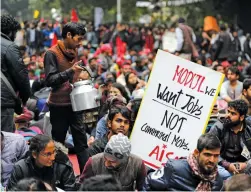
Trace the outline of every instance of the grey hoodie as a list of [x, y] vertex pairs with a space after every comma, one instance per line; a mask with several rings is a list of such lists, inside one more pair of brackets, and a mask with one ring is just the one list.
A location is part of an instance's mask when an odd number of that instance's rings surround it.
[[1, 139], [2, 137], [1, 146], [1, 182], [4, 187], [7, 185], [10, 176], [14, 166], [14, 164], [20, 160], [25, 158], [29, 148], [23, 136], [21, 135], [7, 132], [1, 131]]

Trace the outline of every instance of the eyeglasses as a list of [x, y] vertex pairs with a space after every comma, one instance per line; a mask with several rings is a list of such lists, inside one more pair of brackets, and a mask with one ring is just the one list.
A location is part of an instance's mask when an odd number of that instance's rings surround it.
[[50, 153], [40, 153], [41, 155], [47, 158], [50, 158], [53, 154], [54, 156], [58, 153], [55, 151], [52, 153], [48, 152]]

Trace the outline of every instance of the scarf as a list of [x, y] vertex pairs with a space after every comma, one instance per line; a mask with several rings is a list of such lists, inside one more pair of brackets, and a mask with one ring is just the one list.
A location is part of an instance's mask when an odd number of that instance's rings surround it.
[[[56, 55], [58, 66], [58, 72], [62, 72], [72, 67], [73, 65], [76, 61], [77, 51], [75, 50], [66, 49], [63, 42], [59, 40], [57, 44], [49, 49], [48, 51], [50, 51]], [[49, 97], [48, 102], [49, 105], [64, 106], [69, 106], [71, 105], [70, 94], [72, 90], [72, 86], [71, 86], [69, 81], [66, 81], [61, 85], [54, 88], [52, 90]], [[70, 80], [73, 84], [76, 81], [80, 73], [75, 72], [73, 77], [74, 78]]]
[[199, 177], [201, 181], [200, 182], [195, 190], [196, 191], [211, 191], [211, 184], [216, 178], [218, 172], [217, 169], [217, 165], [216, 167], [210, 175], [206, 175], [201, 172], [199, 167], [198, 162], [194, 155], [192, 154], [190, 154], [187, 160], [189, 165], [191, 168], [193, 172], [193, 174]]
[[76, 58], [77, 54], [77, 51], [72, 49], [66, 49], [64, 45], [63, 41], [61, 41], [59, 40], [57, 44], [59, 48], [62, 52], [65, 57], [66, 57], [68, 61], [72, 61]]

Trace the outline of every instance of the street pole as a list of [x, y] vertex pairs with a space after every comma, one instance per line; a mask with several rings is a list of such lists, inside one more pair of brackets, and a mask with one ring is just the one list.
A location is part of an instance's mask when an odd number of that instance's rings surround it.
[[122, 20], [121, 11], [121, 0], [117, 0], [117, 21], [119, 24]]

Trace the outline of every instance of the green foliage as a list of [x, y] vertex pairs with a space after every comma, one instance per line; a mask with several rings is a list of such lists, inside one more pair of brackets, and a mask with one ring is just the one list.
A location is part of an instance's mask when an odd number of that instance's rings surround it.
[[[112, 22], [116, 21], [116, 0], [60, 0], [29, 0], [29, 8], [31, 12], [37, 9], [41, 12], [41, 16], [47, 19], [51, 19], [51, 14], [50, 10], [53, 8], [58, 9], [60, 9], [63, 16], [63, 17], [67, 17], [69, 18], [71, 13], [71, 9], [73, 8], [77, 9], [80, 18], [85, 19], [92, 20], [93, 18], [94, 7], [102, 7], [104, 11], [104, 20], [107, 22]], [[127, 22], [132, 21], [137, 21], [138, 17], [147, 12], [147, 8], [137, 8], [136, 5], [136, 1], [138, 0], [121, 0], [121, 7], [123, 21]]]
[[[31, 20], [34, 10], [36, 9], [40, 11], [40, 17], [47, 19], [52, 19], [51, 10], [53, 8], [60, 10], [63, 17], [70, 19], [71, 13], [71, 9], [75, 8], [78, 12], [80, 19], [85, 20], [93, 20], [94, 10], [95, 7], [102, 7], [104, 11], [104, 22], [112, 22], [116, 21], [116, 4], [117, 0], [8, 0], [4, 0], [2, 6], [7, 2], [13, 10], [11, 12], [15, 13], [19, 10], [23, 10], [26, 8], [20, 8], [21, 5], [15, 6], [18, 4], [22, 3], [26, 1], [29, 2], [29, 6], [27, 6], [29, 9], [29, 17]], [[200, 26], [203, 24], [203, 20], [205, 16], [210, 15], [214, 16], [219, 12], [213, 8], [215, 8], [215, 2], [221, 0], [206, 0], [203, 2], [191, 4], [186, 5], [177, 7], [169, 7], [163, 8], [159, 14], [154, 13], [146, 8], [142, 8], [136, 7], [137, 0], [121, 0], [121, 6], [122, 18], [123, 22], [137, 22], [141, 16], [146, 14], [155, 15], [154, 22], [161, 23], [170, 23], [172, 18], [175, 16], [178, 17], [182, 16], [182, 17], [186, 18], [189, 24], [195, 26]], [[162, 0], [167, 2], [169, 0]]]

